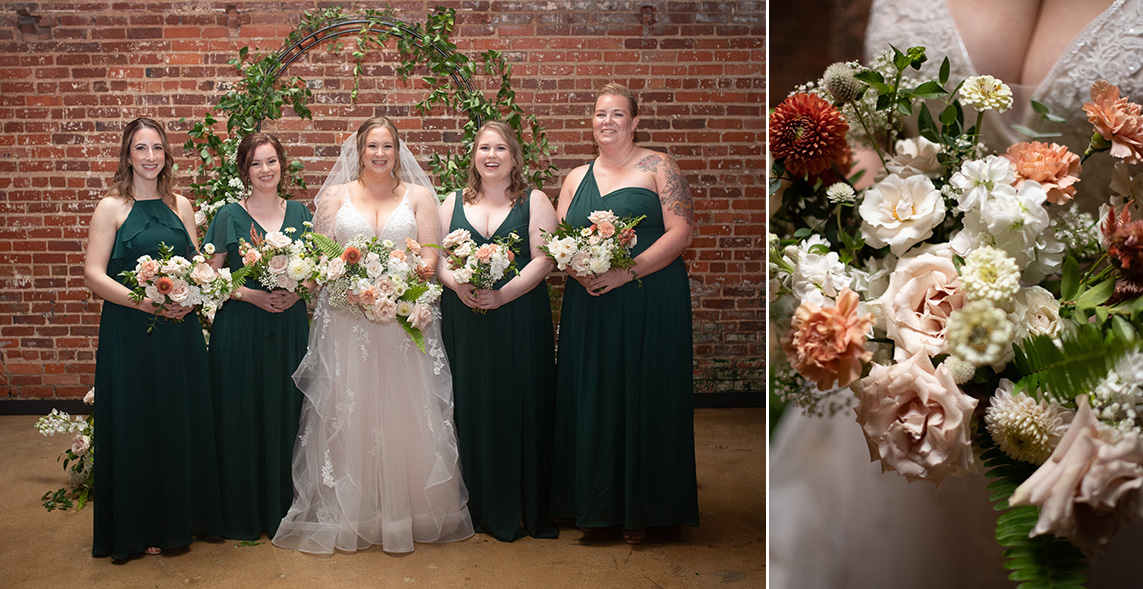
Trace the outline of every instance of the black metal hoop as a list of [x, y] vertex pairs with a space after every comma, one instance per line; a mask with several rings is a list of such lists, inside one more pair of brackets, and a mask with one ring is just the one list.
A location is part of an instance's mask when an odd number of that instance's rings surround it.
[[[275, 82], [287, 68], [303, 54], [326, 41], [347, 35], [358, 34], [362, 31], [363, 26], [368, 25], [369, 32], [386, 34], [412, 40], [415, 45], [423, 48], [425, 41], [424, 37], [408, 27], [404, 22], [384, 17], [373, 19], [346, 17], [334, 21], [321, 29], [313, 31], [279, 52], [274, 58], [278, 65], [272, 76]], [[472, 93], [474, 89], [469, 79], [454, 68], [449, 75], [453, 82], [459, 89]], [[431, 48], [440, 55], [447, 57], [449, 53], [434, 44]], [[478, 128], [482, 122], [479, 115], [469, 112], [469, 116], [475, 120]], [[260, 131], [261, 120], [257, 124]], [[388, 27], [383, 28], [379, 23]]]

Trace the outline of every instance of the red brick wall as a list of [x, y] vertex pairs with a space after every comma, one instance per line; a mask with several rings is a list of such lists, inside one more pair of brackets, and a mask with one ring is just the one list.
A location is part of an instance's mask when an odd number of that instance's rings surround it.
[[[4, 4], [0, 10], [0, 349], [0, 398], [80, 397], [92, 385], [100, 304], [83, 285], [82, 268], [88, 220], [114, 169], [122, 124], [137, 116], [151, 116], [166, 124], [173, 143], [181, 145], [189, 125], [177, 119], [199, 120], [236, 78], [227, 62], [244, 45], [275, 51], [300, 15], [293, 2], [44, 2]], [[637, 2], [396, 2], [397, 18], [418, 23], [438, 3], [458, 9], [454, 40], [464, 53], [500, 48], [514, 63], [518, 100], [548, 127], [559, 175], [542, 188], [555, 197], [565, 172], [593, 157], [589, 115], [595, 90], [611, 79], [627, 84], [641, 96], [640, 143], [672, 154], [688, 177], [695, 197], [697, 233], [686, 255], [693, 292], [696, 392], [763, 390], [764, 100], [764, 1], [690, 3], [644, 0]], [[425, 95], [419, 84], [398, 82], [392, 75], [393, 51], [372, 54], [357, 104], [347, 99], [351, 84], [349, 58], [313, 50], [288, 70], [308, 80], [315, 94], [313, 122], [289, 117], [263, 127], [280, 135], [291, 156], [305, 160], [311, 197], [337, 154], [337, 146], [367, 115], [393, 115], [409, 141], [422, 146], [422, 154], [453, 149], [461, 117], [443, 111], [421, 119], [408, 107]], [[193, 162], [176, 148], [180, 187], [185, 191]]]

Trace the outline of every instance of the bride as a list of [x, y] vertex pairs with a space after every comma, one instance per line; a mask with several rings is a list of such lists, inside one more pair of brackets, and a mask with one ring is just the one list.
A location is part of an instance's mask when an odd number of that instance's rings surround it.
[[[446, 542], [462, 540], [474, 535], [467, 505], [467, 491], [461, 479], [455, 431], [453, 425], [452, 378], [440, 337], [439, 315], [424, 331], [426, 354], [419, 351], [396, 322], [382, 324], [331, 306], [327, 292], [322, 294], [315, 310], [307, 353], [293, 377], [306, 397], [293, 459], [294, 501], [273, 538], [274, 545], [310, 553], [332, 554], [335, 549], [351, 552], [377, 544], [390, 553], [412, 552], [415, 542]], [[315, 231], [333, 237], [342, 245], [359, 236], [376, 236], [402, 245], [408, 237], [426, 243], [440, 240], [439, 216], [432, 186], [388, 118], [370, 117], [343, 145], [339, 159], [316, 199]], [[422, 276], [431, 275], [437, 255], [425, 247]]]

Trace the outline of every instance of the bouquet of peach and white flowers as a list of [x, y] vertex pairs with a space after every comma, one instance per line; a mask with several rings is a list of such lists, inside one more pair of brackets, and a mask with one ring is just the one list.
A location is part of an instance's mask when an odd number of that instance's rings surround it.
[[[74, 507], [77, 511], [83, 508], [90, 499], [94, 484], [94, 462], [95, 458], [94, 437], [94, 414], [90, 412], [86, 419], [53, 409], [49, 414], [37, 420], [35, 427], [40, 433], [46, 436], [61, 434], [75, 434], [72, 445], [59, 455], [57, 460], [62, 462], [63, 468], [68, 474], [69, 487], [47, 492], [41, 498], [44, 508], [50, 511], [58, 509], [64, 511]], [[89, 405], [93, 405], [95, 400], [95, 389], [91, 388], [82, 401]]]
[[[469, 231], [464, 229], [458, 229], [449, 233], [438, 247], [446, 252], [449, 265], [457, 282], [461, 284], [471, 284], [478, 289], [490, 289], [509, 272], [517, 271], [516, 267], [514, 246], [520, 241], [520, 237], [514, 232], [505, 237], [498, 238], [491, 243], [477, 246]], [[474, 313], [486, 313], [485, 309], [474, 309]]]
[[[210, 243], [204, 249], [207, 255], [197, 254], [190, 260], [173, 254], [173, 248], [161, 242], [159, 248], [160, 257], [156, 259], [148, 255], [140, 256], [134, 270], [120, 272], [125, 284], [131, 291], [130, 298], [137, 303], [148, 297], [156, 306], [156, 321], [160, 310], [165, 310], [172, 304], [200, 308], [201, 315], [208, 321], [212, 321], [219, 306], [227, 300], [235, 287], [230, 271], [225, 268], [215, 270], [209, 263], [207, 257], [215, 253]], [[156, 322], [152, 321], [147, 333], [152, 331]]]
[[247, 280], [253, 280], [270, 290], [282, 289], [297, 294], [305, 301], [310, 301], [311, 295], [306, 283], [318, 277], [318, 261], [311, 246], [308, 233], [301, 239], [293, 239], [289, 236], [298, 230], [293, 227], [287, 227], [281, 232], [275, 231], [260, 235], [252, 228], [249, 242], [241, 238], [239, 245], [239, 252], [244, 264], [243, 268], [233, 274], [238, 287]]
[[325, 235], [313, 234], [311, 241], [320, 253], [317, 265], [317, 283], [326, 290], [330, 305], [348, 313], [358, 315], [379, 323], [398, 322], [421, 351], [425, 352], [423, 330], [433, 321], [436, 312], [434, 306], [441, 294], [441, 287], [423, 277], [430, 274], [420, 256], [422, 245], [408, 238], [403, 248], [398, 248], [392, 241], [363, 237], [355, 238], [343, 247]]
[[[1013, 103], [1010, 88], [991, 76], [970, 77], [948, 90], [950, 66], [946, 59], [936, 80], [911, 77], [927, 59], [923, 47], [882, 53], [871, 65], [840, 63], [827, 69], [823, 78], [792, 93], [770, 116], [771, 198], [782, 201], [771, 221], [769, 241], [770, 318], [787, 363], [773, 372], [771, 390], [812, 415], [855, 409], [858, 427], [883, 470], [934, 483], [973, 471], [980, 462], [998, 482], [995, 498], [1018, 506], [998, 520], [997, 540], [1011, 551], [1008, 566], [1026, 579], [1051, 582], [1082, 571], [1083, 555], [1075, 548], [1105, 544], [1121, 521], [1143, 517], [1143, 309], [1143, 221], [1133, 220], [1128, 198], [1103, 201], [1098, 218], [1076, 207], [1072, 198], [1084, 192], [1081, 162], [1104, 150], [1128, 164], [1143, 162], [1143, 110], [1105, 81], [1095, 82], [1084, 110], [1096, 133], [1082, 157], [1055, 143], [1028, 140], [991, 154], [979, 140], [985, 111], [1006, 111]], [[866, 189], [850, 170], [854, 149], [871, 153], [883, 167]], [[1087, 189], [1096, 198], [1133, 183], [1121, 179]], [[899, 119], [914, 114], [919, 134], [907, 137]], [[1033, 102], [1034, 113], [1058, 123], [1045, 106]], [[1050, 552], [1057, 561], [1049, 568], [1041, 557]]]
[[610, 210], [598, 210], [587, 216], [592, 225], [581, 228], [573, 227], [564, 220], [554, 232], [542, 231], [544, 243], [538, 247], [555, 261], [560, 271], [570, 267], [578, 274], [589, 275], [601, 275], [614, 268], [629, 268], [635, 264], [630, 251], [637, 245], [637, 237], [634, 227], [646, 217], [620, 218]]

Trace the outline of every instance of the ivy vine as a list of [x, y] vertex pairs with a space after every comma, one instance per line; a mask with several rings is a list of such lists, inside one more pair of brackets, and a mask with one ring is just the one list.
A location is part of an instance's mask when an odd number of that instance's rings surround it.
[[[401, 60], [395, 72], [406, 81], [423, 67], [421, 79], [429, 88], [427, 96], [413, 107], [424, 116], [439, 107], [467, 114], [462, 144], [444, 154], [431, 153], [427, 164], [443, 195], [466, 185], [471, 145], [481, 122], [500, 119], [513, 129], [523, 149], [526, 178], [531, 185], [540, 187], [556, 173], [549, 160], [553, 150], [537, 117], [518, 106], [511, 81], [512, 65], [500, 51], [486, 50], [475, 60], [459, 52], [451, 38], [455, 23], [455, 8], [438, 8], [428, 14], [425, 24], [397, 21], [392, 8], [371, 9], [349, 16], [339, 6], [305, 13], [278, 53], [252, 55], [246, 46], [229, 63], [237, 69], [239, 80], [200, 121], [192, 125], [184, 148], [197, 158], [191, 190], [200, 211], [199, 224], [206, 224], [218, 208], [243, 196], [234, 159], [240, 138], [257, 130], [262, 121], [280, 119], [288, 108], [304, 119], [313, 119], [307, 104], [313, 97], [305, 81], [297, 76], [280, 77], [281, 60], [287, 49], [313, 33], [359, 23], [349, 57], [353, 60], [354, 84], [350, 98], [356, 100], [366, 57], [372, 51], [381, 50], [393, 39]], [[483, 90], [464, 88], [450, 82], [454, 74], [473, 81], [486, 75], [499, 82], [495, 94], [489, 97]], [[317, 39], [332, 53], [341, 54], [346, 47], [341, 32]], [[294, 159], [288, 171], [291, 187], [307, 188], [301, 174], [302, 162]], [[215, 124], [226, 119], [226, 139], [215, 133]]]

